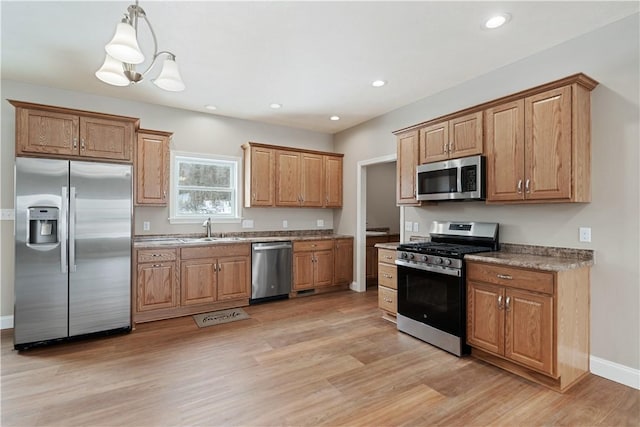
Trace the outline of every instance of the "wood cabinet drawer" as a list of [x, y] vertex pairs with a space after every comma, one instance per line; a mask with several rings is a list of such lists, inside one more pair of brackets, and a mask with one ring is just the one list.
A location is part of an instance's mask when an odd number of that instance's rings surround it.
[[394, 289], [397, 289], [397, 279], [396, 272], [397, 274], [397, 269], [395, 265], [390, 265], [383, 263], [378, 263], [378, 283], [379, 285]]
[[390, 289], [383, 286], [378, 286], [378, 298], [379, 308], [384, 310], [396, 316], [397, 310], [397, 291], [394, 289]]
[[302, 241], [295, 241], [293, 244], [293, 252], [310, 251], [325, 250], [329, 250], [333, 249], [333, 245], [334, 243], [333, 239], [328, 239], [324, 240]]
[[388, 249], [378, 248], [378, 262], [380, 263], [395, 264], [396, 255], [396, 251], [391, 249]]
[[470, 280], [496, 284], [505, 286], [515, 288], [550, 294], [554, 294], [554, 273], [550, 272], [537, 271], [483, 263], [467, 262], [467, 279]]
[[236, 256], [249, 256], [251, 248], [249, 243], [242, 243], [240, 244], [216, 244], [207, 246], [193, 247], [185, 247], [181, 248], [181, 259], [215, 258], [219, 257]]
[[143, 250], [137, 250], [137, 262], [140, 263], [152, 262], [173, 261], [177, 259], [176, 249], [147, 249]]

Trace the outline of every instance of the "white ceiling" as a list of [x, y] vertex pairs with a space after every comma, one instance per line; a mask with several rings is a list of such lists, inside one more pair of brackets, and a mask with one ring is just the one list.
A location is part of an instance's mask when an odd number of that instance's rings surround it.
[[[165, 92], [149, 82], [160, 70], [153, 70], [145, 81], [133, 87], [114, 87], [97, 80], [94, 75], [104, 59], [104, 47], [130, 2], [110, 1], [42, 2], [1, 0], [2, 78], [203, 112], [206, 104], [218, 106], [214, 114], [331, 133], [335, 133], [508, 64], [637, 12], [640, 8], [637, 1], [611, 2], [576, 1], [564, 2], [374, 2], [358, 1], [318, 2], [298, 1], [284, 2], [144, 1], [140, 3], [155, 29], [160, 49], [175, 53], [187, 90], [177, 93]], [[483, 20], [494, 12], [509, 12], [512, 16], [511, 23], [499, 29], [490, 31], [480, 28]], [[140, 42], [146, 54], [151, 47], [149, 35], [143, 25]], [[389, 83], [380, 89], [369, 86], [374, 79], [384, 79]], [[281, 103], [283, 108], [273, 111], [268, 104]], [[340, 121], [330, 121], [329, 117], [335, 114], [341, 117]]]

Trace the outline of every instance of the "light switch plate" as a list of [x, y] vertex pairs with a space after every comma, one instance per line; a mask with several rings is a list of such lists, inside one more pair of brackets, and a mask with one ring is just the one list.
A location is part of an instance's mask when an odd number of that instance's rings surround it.
[[419, 224], [418, 222], [414, 222], [413, 225], [413, 232], [419, 232]]
[[15, 213], [14, 209], [0, 209], [0, 220], [14, 220], [15, 218]]
[[144, 221], [143, 224], [143, 230], [146, 231], [150, 231], [150, 221]]
[[404, 226], [405, 231], [411, 232], [412, 230], [412, 225], [413, 225], [411, 221], [405, 221], [405, 228]]
[[287, 220], [283, 220], [282, 223], [282, 227], [284, 228], [288, 228], [288, 222]]
[[320, 227], [324, 227], [324, 220], [320, 219], [318, 219], [317, 222], [317, 226]]
[[242, 228], [253, 228], [254, 226], [254, 221], [249, 219], [247, 219], [242, 221]]

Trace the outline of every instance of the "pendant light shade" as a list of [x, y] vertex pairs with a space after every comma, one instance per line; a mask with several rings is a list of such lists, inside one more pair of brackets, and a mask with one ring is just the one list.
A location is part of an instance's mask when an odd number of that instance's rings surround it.
[[131, 82], [125, 75], [123, 71], [123, 63], [115, 59], [108, 54], [106, 54], [105, 60], [102, 66], [95, 74], [97, 78], [106, 83], [116, 86], [128, 86]]
[[175, 58], [176, 57], [169, 57], [164, 60], [162, 69], [159, 76], [153, 81], [154, 84], [162, 89], [169, 91], [181, 91], [185, 89], [185, 85], [181, 78]]
[[115, 34], [110, 42], [105, 47], [106, 52], [114, 58], [122, 62], [137, 64], [144, 62], [144, 56], [139, 47], [136, 35], [136, 31], [132, 25], [124, 22], [117, 23], [117, 25]]
[[[144, 10], [138, 4], [138, 0], [134, 4], [130, 5], [121, 22], [117, 24], [115, 33], [111, 41], [104, 47], [107, 54], [103, 65], [95, 74], [97, 78], [106, 83], [117, 86], [126, 86], [142, 82], [144, 78], [156, 65], [161, 57], [165, 58], [160, 74], [153, 82], [157, 87], [169, 91], [181, 91], [185, 89], [185, 85], [181, 78], [173, 53], [165, 50], [159, 52], [157, 44], [157, 38]], [[139, 46], [137, 36], [141, 23], [145, 23], [147, 28], [150, 32], [153, 42], [153, 52], [149, 65], [143, 70], [138, 70], [136, 66], [144, 62], [145, 58]]]

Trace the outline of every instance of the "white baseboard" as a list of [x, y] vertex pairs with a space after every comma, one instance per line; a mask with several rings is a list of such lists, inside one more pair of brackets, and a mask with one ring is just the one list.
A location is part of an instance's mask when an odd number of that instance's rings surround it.
[[640, 370], [632, 368], [613, 362], [593, 356], [590, 356], [590, 369], [593, 374], [636, 389], [640, 389]]
[[14, 321], [13, 316], [14, 315], [10, 315], [6, 316], [0, 316], [0, 329], [9, 329], [13, 328]]

